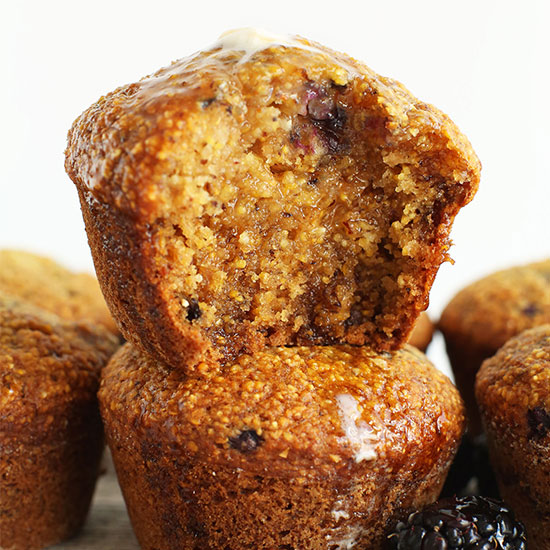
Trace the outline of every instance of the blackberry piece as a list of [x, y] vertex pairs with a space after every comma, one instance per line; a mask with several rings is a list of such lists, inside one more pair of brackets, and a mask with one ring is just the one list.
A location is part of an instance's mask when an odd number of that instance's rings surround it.
[[407, 520], [398, 522], [393, 531], [387, 538], [386, 550], [526, 550], [525, 530], [523, 525], [515, 519], [513, 514], [502, 502], [484, 497], [469, 496], [461, 498], [455, 497], [439, 501], [418, 512], [411, 514]]
[[189, 304], [187, 310], [187, 320], [192, 321], [200, 318], [202, 314], [198, 301], [193, 298], [189, 300]]
[[263, 443], [264, 439], [263, 437], [259, 435], [256, 431], [252, 429], [248, 429], [240, 432], [238, 436], [228, 438], [231, 447], [241, 452], [246, 453], [254, 451]]

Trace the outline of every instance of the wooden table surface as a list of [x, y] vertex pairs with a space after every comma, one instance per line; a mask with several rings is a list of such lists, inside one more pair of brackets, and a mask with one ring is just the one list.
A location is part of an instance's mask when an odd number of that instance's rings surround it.
[[91, 510], [83, 529], [77, 537], [49, 548], [49, 550], [139, 550], [139, 546], [132, 530], [117, 480], [109, 457], [105, 460], [107, 472], [100, 477], [93, 500]]

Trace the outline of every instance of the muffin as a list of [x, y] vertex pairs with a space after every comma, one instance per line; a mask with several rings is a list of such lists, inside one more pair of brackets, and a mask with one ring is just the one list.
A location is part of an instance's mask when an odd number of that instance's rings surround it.
[[480, 165], [469, 143], [446, 115], [415, 98], [398, 82], [379, 76], [360, 62], [305, 39], [266, 36], [248, 29], [227, 33], [213, 46], [101, 98], [75, 121], [68, 138], [65, 168], [77, 187], [98, 277], [108, 303], [125, 337], [143, 350], [173, 367], [193, 367], [203, 360], [222, 359], [229, 361], [240, 353], [252, 353], [266, 346], [335, 344], [371, 345], [378, 350], [393, 350], [405, 343], [419, 313], [427, 306], [428, 293], [440, 264], [448, 258], [449, 232], [458, 209], [470, 201], [478, 186]]
[[54, 313], [60, 317], [72, 321], [88, 320], [93, 323], [102, 325], [113, 333], [119, 335], [118, 330], [108, 310], [95, 277], [86, 273], [75, 273], [65, 268], [49, 258], [19, 250], [0, 250], [0, 291], [17, 297], [43, 309]]
[[225, 364], [202, 362], [190, 374], [164, 366], [128, 344], [121, 348], [104, 369], [99, 398], [107, 439], [134, 529], [143, 550], [169, 550], [180, 548], [203, 550], [283, 549], [291, 550], [363, 548], [379, 549], [387, 524], [400, 509], [416, 508], [437, 498], [464, 427], [463, 405], [454, 386], [414, 347], [379, 355], [363, 347], [344, 346], [269, 348]]
[[443, 311], [438, 327], [444, 335], [447, 351], [458, 387], [464, 399], [468, 413], [469, 427], [473, 435], [481, 432], [481, 423], [474, 395], [475, 376], [483, 361], [492, 356], [511, 338], [524, 330], [546, 323], [550, 323], [550, 259], [523, 266], [515, 267], [494, 273], [470, 285], [458, 293]]
[[526, 526], [530, 548], [541, 550], [550, 550], [550, 541], [548, 534], [550, 527], [550, 325], [544, 325], [523, 332], [509, 341], [496, 355], [483, 363], [476, 380], [476, 395], [488, 438], [490, 455], [496, 474], [502, 496]]
[[71, 323], [0, 293], [0, 548], [7, 550], [34, 550], [54, 544], [75, 534], [83, 523], [91, 500], [103, 447], [103, 433], [96, 395], [99, 384], [100, 370], [117, 347], [117, 339], [104, 328], [85, 323]]
[[434, 326], [427, 313], [423, 312], [419, 316], [407, 343], [416, 347], [423, 352], [426, 350], [432, 339], [434, 330]]

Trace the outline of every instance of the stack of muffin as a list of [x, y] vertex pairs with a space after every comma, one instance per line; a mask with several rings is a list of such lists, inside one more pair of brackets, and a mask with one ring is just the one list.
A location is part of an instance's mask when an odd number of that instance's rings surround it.
[[77, 119], [69, 135], [66, 169], [77, 186], [97, 273], [109, 306], [128, 342], [105, 368], [99, 398], [108, 441], [136, 535], [143, 549], [318, 549], [379, 548], [387, 526], [400, 510], [416, 508], [436, 499], [463, 431], [463, 407], [456, 389], [419, 352], [405, 343], [419, 313], [427, 306], [429, 290], [441, 262], [447, 258], [449, 228], [458, 210], [472, 198], [479, 180], [479, 163], [466, 139], [443, 113], [415, 99], [402, 85], [379, 76], [359, 62], [311, 42], [241, 31], [228, 34], [212, 47], [106, 96]]

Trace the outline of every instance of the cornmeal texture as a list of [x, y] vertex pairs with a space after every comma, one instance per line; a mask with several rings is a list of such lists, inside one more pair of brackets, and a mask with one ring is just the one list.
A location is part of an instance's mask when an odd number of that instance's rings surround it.
[[104, 328], [85, 323], [71, 323], [0, 293], [0, 547], [4, 550], [32, 550], [49, 546], [73, 536], [81, 526], [87, 513], [98, 473], [103, 446], [103, 433], [96, 395], [99, 384], [100, 370], [117, 347], [118, 339]]
[[102, 325], [115, 334], [120, 334], [107, 308], [97, 281], [93, 276], [86, 273], [74, 273], [49, 258], [20, 250], [0, 250], [0, 291], [17, 297], [70, 321], [78, 321], [85, 320]]
[[201, 362], [189, 375], [158, 363], [128, 344], [119, 350], [104, 371], [99, 397], [108, 440], [134, 529], [144, 550], [169, 550], [180, 548], [203, 550], [281, 549], [292, 550], [363, 548], [379, 550], [386, 527], [400, 508], [416, 508], [436, 499], [464, 429], [463, 405], [455, 387], [413, 347], [379, 355], [363, 347], [347, 346], [272, 348], [224, 364]]
[[391, 351], [406, 341], [418, 314], [427, 307], [428, 293], [440, 264], [448, 258], [449, 233], [455, 214], [475, 195], [481, 166], [469, 143], [445, 114], [413, 97], [401, 84], [378, 75], [357, 60], [299, 38], [302, 47], [271, 46], [252, 55], [216, 47], [179, 61], [134, 84], [122, 87], [102, 98], [76, 120], [69, 134], [65, 168], [77, 186], [98, 276], [108, 303], [126, 338], [169, 365], [193, 367], [207, 356], [230, 360], [242, 352], [252, 353], [266, 346], [347, 343]]
[[512, 508], [517, 516], [526, 526], [530, 548], [550, 550], [548, 534], [550, 527], [550, 325], [543, 325], [523, 332], [509, 341], [496, 355], [483, 363], [476, 380], [476, 394], [487, 433], [491, 460], [497, 476], [502, 497]]
[[445, 338], [447, 351], [459, 390], [465, 401], [468, 413], [470, 430], [478, 434], [481, 429], [481, 422], [474, 395], [475, 377], [483, 361], [496, 353], [509, 339], [527, 329], [550, 322], [550, 259], [526, 265], [514, 267], [494, 273], [469, 285], [457, 294], [446, 307], [439, 322], [439, 327]]

